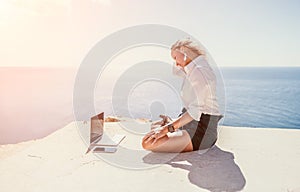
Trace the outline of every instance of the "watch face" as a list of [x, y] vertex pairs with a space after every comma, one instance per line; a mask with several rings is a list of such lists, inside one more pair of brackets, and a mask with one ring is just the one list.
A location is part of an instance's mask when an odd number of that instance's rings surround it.
[[168, 131], [171, 132], [171, 133], [175, 131], [174, 126], [172, 124], [168, 126]]

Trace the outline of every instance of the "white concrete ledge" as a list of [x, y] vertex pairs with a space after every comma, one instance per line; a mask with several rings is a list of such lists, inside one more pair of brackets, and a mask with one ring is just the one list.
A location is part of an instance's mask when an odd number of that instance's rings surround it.
[[[42, 139], [17, 144], [0, 146], [0, 189], [5, 192], [60, 191], [70, 191], [74, 192], [81, 191], [127, 191], [190, 191], [273, 191], [300, 191], [300, 130], [257, 128], [222, 127], [216, 147], [201, 155], [197, 152], [174, 154], [151, 153], [142, 149], [140, 145], [141, 135], [130, 134], [116, 154], [110, 154], [111, 161], [119, 160], [130, 167], [135, 165], [141, 169], [129, 169], [125, 167], [115, 166], [90, 153], [85, 156], [86, 146], [79, 135], [74, 121], [65, 127]], [[114, 132], [122, 128], [117, 123], [106, 123], [106, 128], [114, 128]]]

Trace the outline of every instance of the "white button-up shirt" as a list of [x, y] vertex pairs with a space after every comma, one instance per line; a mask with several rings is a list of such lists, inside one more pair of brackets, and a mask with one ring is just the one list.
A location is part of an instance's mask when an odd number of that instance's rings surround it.
[[184, 78], [183, 83], [181, 89], [181, 97], [184, 106], [191, 117], [195, 120], [200, 121], [201, 114], [220, 115], [219, 108], [216, 96], [216, 77], [213, 70], [212, 70], [204, 56], [201, 55], [194, 59], [187, 65], [184, 68], [175, 66], [173, 72], [178, 75]]

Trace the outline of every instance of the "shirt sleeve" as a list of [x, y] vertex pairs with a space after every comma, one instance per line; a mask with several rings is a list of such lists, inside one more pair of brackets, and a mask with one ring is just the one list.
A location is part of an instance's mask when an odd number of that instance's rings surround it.
[[190, 94], [194, 94], [192, 98], [193, 98], [190, 102], [187, 107], [187, 111], [188, 113], [194, 120], [199, 121], [200, 121], [201, 115], [203, 113], [205, 105], [205, 100], [206, 96], [208, 93], [209, 89], [209, 85], [208, 81], [201, 70], [197, 66], [192, 72], [189, 78], [189, 83], [191, 83], [191, 85], [192, 89]]

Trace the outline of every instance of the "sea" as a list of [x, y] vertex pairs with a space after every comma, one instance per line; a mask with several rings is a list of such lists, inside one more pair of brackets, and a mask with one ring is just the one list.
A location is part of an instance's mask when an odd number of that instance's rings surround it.
[[300, 129], [300, 67], [227, 67], [225, 68], [221, 68], [225, 84], [226, 94], [226, 111], [223, 124], [226, 125], [244, 127], [257, 127], [280, 128], [291, 128]]
[[[300, 129], [300, 67], [224, 67], [219, 69], [224, 83], [225, 100], [222, 104], [224, 117], [220, 123], [227, 126], [247, 127]], [[162, 86], [160, 82], [144, 82], [142, 86], [137, 86], [133, 89], [129, 82], [135, 80], [131, 78], [120, 78], [121, 83], [118, 88], [119, 93], [114, 95], [112, 103], [114, 106], [113, 113], [121, 115], [130, 116], [136, 118], [146, 118], [155, 119], [161, 112], [169, 115], [174, 118], [180, 113], [182, 106], [179, 98], [166, 86]], [[131, 90], [130, 95], [125, 91], [119, 91], [123, 88], [126, 89], [126, 84]], [[178, 84], [180, 89], [181, 82], [179, 81], [173, 84]], [[168, 79], [169, 82], [175, 82], [175, 79]], [[175, 87], [175, 91], [179, 87]], [[138, 77], [141, 73], [136, 75]]]
[[[82, 97], [81, 104], [78, 110], [82, 112], [80, 116], [74, 117], [74, 101], [75, 95], [74, 90], [78, 69], [74, 68], [14, 67], [0, 67], [0, 73], [0, 144], [14, 143], [43, 137], [75, 120], [82, 120], [87, 119], [94, 113], [104, 111], [106, 115], [124, 116], [134, 118], [144, 118], [156, 120], [160, 114], [166, 114], [172, 117], [177, 117], [182, 110], [181, 98], [177, 95], [181, 85], [182, 79], [173, 77], [169, 69], [156, 70], [159, 68], [147, 64], [149, 69], [143, 67], [139, 69], [115, 75], [108, 73], [108, 79], [99, 79], [95, 87], [94, 101], [86, 100], [86, 93], [83, 89], [80, 93]], [[219, 124], [228, 126], [259, 128], [271, 128], [300, 129], [300, 67], [224, 67], [219, 69], [224, 83], [224, 103], [223, 118]], [[92, 102], [96, 109], [91, 111], [88, 107]], [[85, 86], [90, 83], [81, 82]]]

